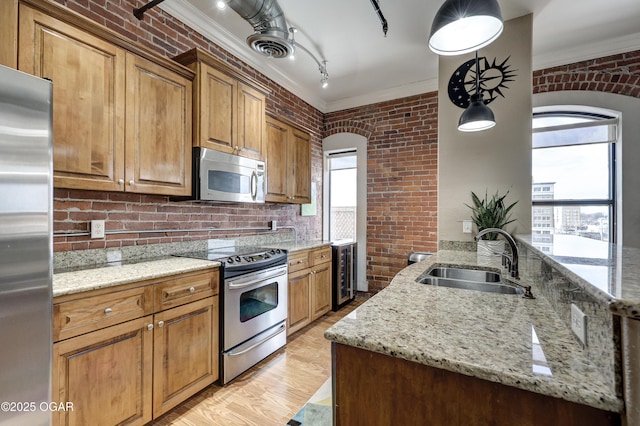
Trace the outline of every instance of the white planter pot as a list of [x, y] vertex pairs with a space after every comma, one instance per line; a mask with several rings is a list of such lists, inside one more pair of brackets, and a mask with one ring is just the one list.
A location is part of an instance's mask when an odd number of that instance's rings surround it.
[[477, 255], [484, 257], [500, 257], [505, 250], [505, 240], [479, 240], [477, 243]]

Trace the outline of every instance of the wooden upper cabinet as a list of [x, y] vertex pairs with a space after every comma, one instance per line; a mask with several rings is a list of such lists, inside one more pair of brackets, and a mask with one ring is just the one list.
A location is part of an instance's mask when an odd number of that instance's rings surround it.
[[272, 117], [268, 116], [266, 120], [266, 140], [265, 159], [267, 171], [267, 189], [265, 197], [266, 201], [303, 204], [311, 202], [311, 138], [309, 134]]
[[20, 4], [18, 69], [37, 76], [52, 79], [53, 86], [54, 186], [59, 187], [104, 190], [121, 190], [119, 180], [124, 179], [124, 155], [125, 51], [114, 45], [36, 10]]
[[290, 187], [289, 192], [292, 197], [292, 202], [305, 204], [311, 202], [311, 139], [310, 135], [295, 128], [291, 129], [291, 139], [288, 154], [288, 162], [291, 168], [289, 184]]
[[197, 48], [186, 52], [174, 58], [177, 62], [187, 66], [196, 73], [194, 88], [194, 145], [256, 159], [263, 159], [263, 145], [265, 137], [266, 95], [270, 90], [205, 52]]
[[289, 135], [289, 127], [283, 123], [268, 116], [266, 122], [266, 127], [265, 160], [267, 172], [267, 188], [265, 197], [267, 201], [278, 202], [289, 202], [287, 190], [287, 177], [288, 169], [287, 146]]
[[237, 104], [236, 81], [225, 74], [205, 64], [200, 64], [196, 85], [197, 94], [194, 108], [196, 112], [194, 122], [194, 130], [196, 134], [194, 140], [195, 145], [209, 148], [224, 152], [231, 153], [235, 152], [235, 142], [237, 131]]
[[[30, 0], [28, 5], [20, 3], [17, 7], [18, 45], [16, 53], [18, 69], [34, 75], [51, 79], [53, 84], [54, 187], [109, 191], [121, 191], [182, 196], [191, 194], [192, 98], [193, 73], [184, 67], [132, 43], [106, 28], [54, 3], [37, 0]], [[3, 17], [2, 23], [6, 24], [10, 17]], [[3, 49], [2, 55], [8, 55], [9, 49]]]
[[127, 108], [126, 131], [126, 182], [125, 186], [127, 191], [170, 195], [189, 195], [191, 188], [191, 151], [192, 141], [191, 132], [192, 82], [152, 62], [127, 52], [126, 63], [127, 88], [126, 101]]
[[263, 159], [263, 152], [265, 129], [265, 122], [266, 116], [265, 109], [266, 100], [264, 94], [244, 84], [238, 83], [238, 154], [242, 156], [258, 159]]

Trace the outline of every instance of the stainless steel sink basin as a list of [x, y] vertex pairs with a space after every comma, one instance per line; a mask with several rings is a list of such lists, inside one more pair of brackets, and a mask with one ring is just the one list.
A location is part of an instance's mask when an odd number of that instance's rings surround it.
[[429, 270], [418, 278], [417, 282], [430, 285], [462, 289], [503, 294], [524, 294], [523, 289], [502, 282], [501, 275], [495, 272], [460, 268], [434, 267]]
[[495, 272], [480, 270], [458, 268], [442, 267], [434, 267], [427, 271], [427, 275], [432, 277], [452, 279], [472, 281], [487, 283], [497, 283], [502, 282], [501, 275]]

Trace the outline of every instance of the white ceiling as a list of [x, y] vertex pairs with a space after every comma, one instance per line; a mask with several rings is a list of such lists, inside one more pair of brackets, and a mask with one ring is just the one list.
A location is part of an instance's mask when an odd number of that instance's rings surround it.
[[[388, 23], [389, 30], [386, 38], [370, 0], [278, 0], [289, 25], [298, 29], [294, 40], [308, 49], [319, 59], [326, 59], [330, 85], [323, 89], [320, 84], [321, 75], [314, 60], [303, 52], [297, 52], [295, 62], [288, 59], [269, 59], [253, 51], [244, 40], [253, 33], [252, 26], [230, 8], [221, 11], [216, 8], [214, 0], [167, 0], [159, 6], [324, 113], [437, 90], [438, 57], [428, 49], [427, 39], [434, 15], [444, 0], [379, 0], [380, 7]], [[533, 13], [533, 70], [634, 50], [640, 49], [640, 0], [499, 0], [504, 20]]]

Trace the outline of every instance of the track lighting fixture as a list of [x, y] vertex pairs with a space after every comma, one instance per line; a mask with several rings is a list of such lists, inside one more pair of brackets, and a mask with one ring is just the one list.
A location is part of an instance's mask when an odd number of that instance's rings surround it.
[[301, 50], [305, 52], [315, 61], [318, 66], [319, 70], [321, 74], [321, 82], [322, 88], [326, 88], [328, 85], [329, 76], [327, 71], [326, 60], [321, 61], [316, 58], [314, 54], [302, 45], [295, 41], [295, 36], [296, 28], [292, 27], [288, 29], [291, 34], [291, 38], [290, 43], [293, 47], [292, 53], [290, 55], [290, 59], [296, 48], [300, 48]]

